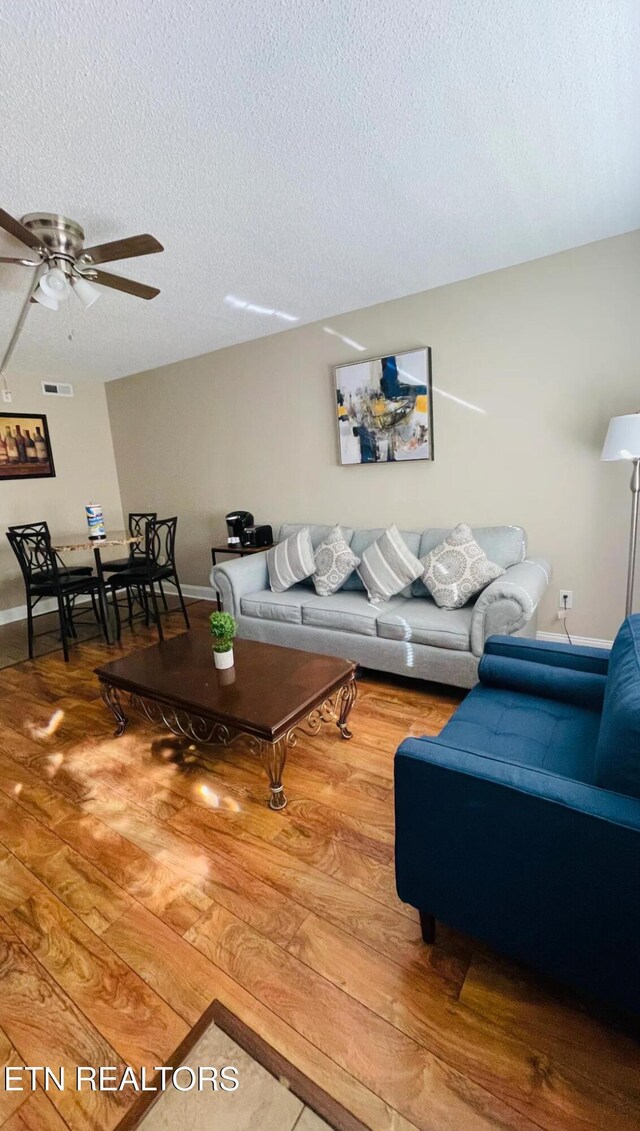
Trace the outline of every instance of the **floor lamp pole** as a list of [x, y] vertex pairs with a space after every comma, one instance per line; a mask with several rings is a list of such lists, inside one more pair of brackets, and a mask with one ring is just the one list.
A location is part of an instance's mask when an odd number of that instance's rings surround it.
[[633, 462], [633, 470], [630, 485], [632, 496], [631, 522], [626, 599], [626, 611], [624, 615], [628, 616], [632, 613], [636, 556], [640, 487], [640, 459], [636, 458]]

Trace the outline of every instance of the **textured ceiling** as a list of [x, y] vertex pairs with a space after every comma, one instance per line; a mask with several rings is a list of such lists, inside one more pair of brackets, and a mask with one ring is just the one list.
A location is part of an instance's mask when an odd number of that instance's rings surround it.
[[[75, 301], [57, 314], [33, 306], [9, 372], [68, 378], [109, 379], [287, 328], [291, 321], [225, 302], [225, 295], [308, 322], [640, 227], [639, 37], [637, 0], [252, 0], [179, 0], [5, 0], [0, 11], [0, 205], [15, 215], [38, 210], [59, 211], [83, 223], [89, 244], [148, 230], [167, 247], [163, 254], [115, 265], [113, 269], [161, 287], [162, 294], [150, 303], [109, 291], [86, 314]], [[8, 339], [28, 277], [19, 268], [0, 267], [0, 349]], [[3, 236], [0, 255], [19, 246]]]

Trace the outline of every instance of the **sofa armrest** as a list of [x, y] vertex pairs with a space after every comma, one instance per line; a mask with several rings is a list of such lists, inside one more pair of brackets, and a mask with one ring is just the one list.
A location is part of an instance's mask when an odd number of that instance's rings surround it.
[[471, 624], [471, 649], [474, 655], [482, 656], [486, 638], [496, 633], [509, 635], [522, 629], [532, 618], [551, 578], [551, 567], [544, 559], [532, 558], [518, 563], [508, 568], [503, 575], [491, 583], [480, 595], [474, 607]]
[[[436, 767], [449, 773], [462, 774], [476, 781], [481, 790], [483, 782], [506, 788], [519, 794], [573, 810], [591, 820], [602, 820], [626, 827], [640, 835], [640, 799], [620, 794], [552, 773], [494, 757], [480, 750], [462, 748], [448, 744], [442, 737], [407, 738], [396, 751], [396, 771], [401, 770], [404, 758], [419, 766]], [[420, 803], [425, 799], [424, 790], [419, 789]]]
[[399, 897], [418, 909], [582, 990], [604, 996], [623, 1009], [640, 1011], [640, 966], [637, 962], [637, 941], [640, 935], [640, 799], [629, 797], [431, 739], [408, 739], [399, 747], [395, 762], [396, 843], [396, 879]]
[[268, 588], [269, 583], [266, 552], [253, 554], [214, 566], [210, 574], [211, 585], [220, 593], [223, 609], [237, 617], [240, 613], [240, 601], [244, 595]]
[[608, 674], [610, 650], [601, 648], [573, 645], [568, 642], [554, 642], [507, 636], [493, 635], [486, 640], [484, 650], [485, 654], [558, 668], [604, 676]]
[[518, 657], [492, 654], [486, 648], [478, 669], [478, 679], [485, 686], [508, 690], [563, 702], [601, 712], [603, 705], [607, 681], [606, 676], [598, 673], [522, 659]]

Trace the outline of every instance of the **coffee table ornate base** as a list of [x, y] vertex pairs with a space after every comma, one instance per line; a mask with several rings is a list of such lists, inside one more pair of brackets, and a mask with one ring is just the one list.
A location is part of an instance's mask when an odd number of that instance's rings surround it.
[[242, 740], [250, 750], [259, 755], [268, 776], [271, 794], [269, 804], [273, 810], [285, 809], [287, 802], [282, 780], [288, 749], [296, 745], [299, 734], [315, 736], [324, 724], [336, 724], [343, 739], [348, 740], [353, 737], [347, 723], [357, 695], [356, 679], [352, 676], [329, 698], [325, 700], [283, 734], [271, 741], [257, 736], [240, 728], [234, 728], [214, 719], [207, 718], [158, 699], [128, 692], [101, 678], [101, 694], [104, 702], [116, 720], [115, 738], [124, 734], [128, 721], [125, 705], [155, 725], [167, 727], [174, 735], [187, 738], [199, 745], [225, 747]]

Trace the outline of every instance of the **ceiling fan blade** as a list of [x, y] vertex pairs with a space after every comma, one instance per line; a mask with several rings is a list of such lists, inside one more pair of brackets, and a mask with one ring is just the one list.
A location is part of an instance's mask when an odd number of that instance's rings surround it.
[[22, 243], [31, 248], [35, 249], [41, 247], [41, 240], [22, 224], [1, 208], [0, 211], [0, 227]]
[[95, 264], [99, 264], [164, 251], [163, 247], [155, 238], [148, 234], [144, 234], [122, 239], [84, 249], [79, 258], [83, 260], [86, 258]]
[[0, 257], [0, 263], [28, 266], [37, 266], [40, 261], [35, 261], [11, 257]]
[[152, 299], [160, 293], [159, 289], [133, 280], [98, 270], [90, 272], [92, 274], [85, 276], [91, 281], [147, 300]]

